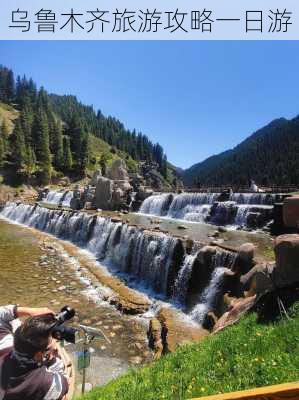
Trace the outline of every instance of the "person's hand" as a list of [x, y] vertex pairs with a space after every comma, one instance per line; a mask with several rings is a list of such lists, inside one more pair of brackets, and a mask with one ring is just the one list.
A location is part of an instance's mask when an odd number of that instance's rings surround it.
[[34, 316], [49, 315], [47, 314], [55, 315], [55, 312], [49, 308], [45, 307], [40, 307], [42, 308], [32, 308], [30, 314], [33, 318]]
[[52, 310], [46, 307], [36, 308], [22, 307], [18, 306], [16, 312], [18, 318], [20, 317], [29, 316], [33, 317], [37, 316], [48, 315], [48, 314], [55, 315], [55, 312]]

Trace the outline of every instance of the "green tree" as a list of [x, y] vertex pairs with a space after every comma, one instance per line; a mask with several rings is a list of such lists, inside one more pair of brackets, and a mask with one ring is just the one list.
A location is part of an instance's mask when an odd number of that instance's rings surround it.
[[22, 128], [21, 123], [19, 118], [16, 122], [15, 127], [13, 132], [10, 136], [9, 138], [10, 140], [11, 160], [15, 168], [17, 173], [22, 172], [24, 167], [26, 163], [26, 150], [24, 134]]
[[28, 177], [32, 175], [36, 172], [36, 159], [34, 151], [29, 144], [28, 146], [27, 144], [26, 153], [25, 172], [26, 176]]
[[70, 172], [72, 168], [73, 164], [73, 162], [70, 144], [70, 138], [66, 136], [64, 137], [63, 138], [63, 167], [65, 171], [66, 172]]
[[47, 119], [45, 113], [40, 109], [36, 114], [34, 120], [32, 131], [32, 135], [34, 139], [35, 147], [35, 153], [36, 157], [39, 167], [39, 176], [41, 184], [49, 184], [51, 177], [51, 157], [49, 145], [49, 133]]

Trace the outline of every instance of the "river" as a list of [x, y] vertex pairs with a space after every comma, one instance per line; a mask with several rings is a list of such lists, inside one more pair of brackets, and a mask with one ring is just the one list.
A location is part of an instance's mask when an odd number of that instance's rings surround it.
[[[16, 303], [27, 306], [49, 306], [56, 312], [66, 304], [76, 308], [77, 314], [74, 320], [74, 325], [81, 323], [103, 330], [111, 342], [111, 345], [100, 338], [92, 343], [92, 352], [91, 365], [87, 373], [87, 379], [93, 386], [105, 384], [111, 379], [125, 372], [131, 367], [144, 364], [152, 359], [152, 355], [148, 348], [146, 337], [147, 324], [145, 320], [124, 315], [111, 306], [104, 302], [98, 301], [97, 304], [89, 294], [93, 294], [95, 290], [88, 279], [88, 275], [80, 265], [76, 258], [67, 254], [59, 241], [49, 235], [15, 224], [0, 219], [0, 304]], [[66, 347], [73, 357], [79, 345]], [[77, 387], [80, 383], [81, 377], [77, 372]]]

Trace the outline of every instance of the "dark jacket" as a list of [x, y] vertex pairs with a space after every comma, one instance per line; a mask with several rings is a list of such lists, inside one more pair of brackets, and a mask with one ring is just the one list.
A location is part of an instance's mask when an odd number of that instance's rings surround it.
[[0, 307], [0, 374], [1, 378], [0, 385], [0, 400], [59, 400], [63, 398], [68, 390], [68, 385], [61, 360], [57, 359], [56, 364], [50, 367], [41, 366], [35, 361], [20, 357], [13, 349], [13, 339], [11, 322], [16, 318], [14, 306], [10, 306]]

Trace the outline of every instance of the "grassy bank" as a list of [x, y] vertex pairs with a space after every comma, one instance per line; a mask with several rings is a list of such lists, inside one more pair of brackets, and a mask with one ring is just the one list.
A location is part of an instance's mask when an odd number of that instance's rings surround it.
[[238, 324], [225, 330], [217, 335], [209, 337], [202, 342], [180, 348], [176, 353], [166, 356], [160, 360], [144, 368], [134, 371], [110, 383], [104, 387], [96, 389], [80, 399], [97, 400], [146, 400], [169, 399], [183, 399], [256, 387], [299, 380], [299, 302], [294, 304], [291, 311], [291, 319], [284, 319], [274, 323], [262, 324], [258, 323], [256, 314], [252, 313], [246, 317]]

